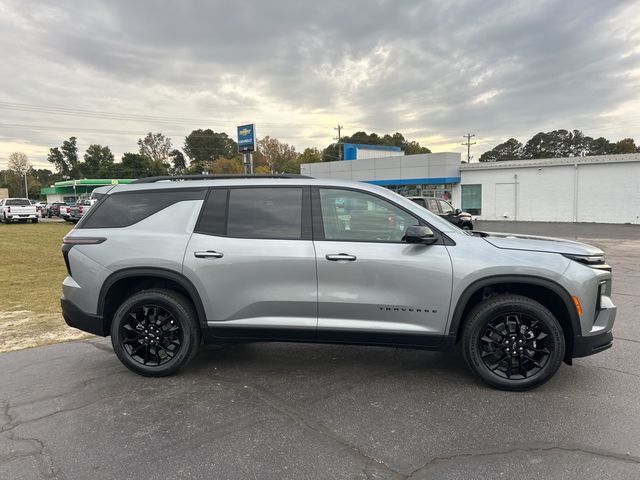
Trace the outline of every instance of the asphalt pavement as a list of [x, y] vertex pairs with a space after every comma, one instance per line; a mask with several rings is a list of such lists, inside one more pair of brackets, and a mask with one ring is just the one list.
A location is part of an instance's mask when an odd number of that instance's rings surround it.
[[572, 367], [564, 365], [550, 382], [531, 392], [515, 393], [492, 390], [468, 374], [460, 355], [388, 348], [272, 343], [207, 347], [181, 374], [161, 379], [145, 379], [127, 371], [114, 356], [108, 339], [94, 339], [0, 354], [0, 479], [131, 479], [136, 478], [241, 479], [513, 479], [639, 479], [640, 470], [640, 227], [483, 223], [477, 227], [486, 230], [545, 234], [587, 241], [603, 248], [614, 271], [614, 299], [619, 308], [613, 348], [595, 356], [575, 360]]

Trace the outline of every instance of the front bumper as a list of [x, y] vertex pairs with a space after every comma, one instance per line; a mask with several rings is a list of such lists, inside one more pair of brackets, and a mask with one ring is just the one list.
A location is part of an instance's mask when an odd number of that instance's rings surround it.
[[611, 347], [613, 343], [613, 335], [611, 331], [591, 336], [579, 336], [574, 339], [573, 354], [574, 358], [587, 356], [595, 354], [605, 350]]
[[100, 336], [108, 336], [109, 334], [108, 327], [102, 316], [87, 313], [83, 311], [68, 299], [61, 297], [61, 304], [63, 317], [68, 326]]

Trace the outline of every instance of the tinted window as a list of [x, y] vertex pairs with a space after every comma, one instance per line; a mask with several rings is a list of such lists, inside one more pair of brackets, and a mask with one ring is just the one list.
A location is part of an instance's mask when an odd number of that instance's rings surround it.
[[413, 201], [413, 202], [421, 206], [426, 208], [425, 199], [423, 198], [415, 198], [411, 200]]
[[128, 192], [116, 193], [108, 196], [101, 202], [91, 209], [90, 213], [75, 228], [117, 228], [130, 226], [180, 201], [195, 200], [203, 199], [206, 192], [204, 189], [196, 190], [172, 190], [167, 189], [161, 190]]
[[383, 241], [392, 242], [401, 242], [406, 229], [409, 225], [419, 225], [419, 220], [398, 207], [387, 201], [369, 194], [347, 190], [335, 189], [320, 189], [320, 196], [325, 239], [332, 240], [364, 241], [375, 242]]
[[228, 189], [216, 189], [211, 190], [203, 207], [203, 210], [198, 224], [196, 228], [196, 232], [205, 234], [222, 236], [226, 234], [226, 207], [227, 203]]
[[228, 215], [226, 235], [236, 237], [284, 239], [300, 239], [302, 223], [302, 188], [251, 188], [229, 189]]
[[8, 199], [4, 202], [6, 206], [27, 206], [32, 205], [30, 201], [26, 199]]

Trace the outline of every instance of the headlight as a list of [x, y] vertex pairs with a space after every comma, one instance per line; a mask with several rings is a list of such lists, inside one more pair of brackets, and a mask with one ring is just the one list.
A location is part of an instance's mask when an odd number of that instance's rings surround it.
[[570, 259], [589, 266], [602, 265], [605, 263], [605, 258], [604, 254], [598, 255], [589, 255], [567, 254], [562, 255]]

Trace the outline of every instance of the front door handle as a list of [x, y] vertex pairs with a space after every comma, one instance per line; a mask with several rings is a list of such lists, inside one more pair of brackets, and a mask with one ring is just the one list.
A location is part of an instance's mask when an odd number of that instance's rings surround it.
[[223, 253], [211, 250], [207, 250], [209, 251], [198, 251], [194, 252], [194, 256], [197, 258], [221, 258], [224, 256]]
[[344, 253], [340, 253], [338, 254], [328, 254], [324, 257], [328, 260], [333, 261], [354, 261], [358, 258], [356, 256]]

